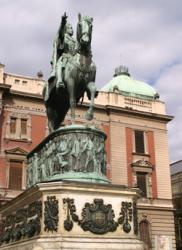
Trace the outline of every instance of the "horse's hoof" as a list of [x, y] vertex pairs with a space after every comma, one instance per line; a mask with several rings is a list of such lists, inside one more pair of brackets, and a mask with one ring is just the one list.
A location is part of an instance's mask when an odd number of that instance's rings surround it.
[[85, 115], [86, 120], [90, 120], [89, 121], [93, 119], [93, 114], [88, 112], [87, 112]]

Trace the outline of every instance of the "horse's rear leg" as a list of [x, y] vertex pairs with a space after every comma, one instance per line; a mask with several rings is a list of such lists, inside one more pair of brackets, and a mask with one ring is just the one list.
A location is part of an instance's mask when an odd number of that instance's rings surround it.
[[96, 91], [97, 93], [96, 89], [95, 84], [94, 82], [90, 82], [87, 84], [87, 88], [86, 90], [88, 94], [86, 95], [90, 96], [90, 104], [89, 108], [86, 113], [85, 116], [86, 119], [88, 120], [92, 120], [93, 118], [94, 101], [94, 99], [96, 95]]
[[55, 130], [55, 126], [56, 114], [55, 110], [48, 106], [46, 106], [46, 111], [48, 119], [48, 123], [49, 131], [52, 132]]

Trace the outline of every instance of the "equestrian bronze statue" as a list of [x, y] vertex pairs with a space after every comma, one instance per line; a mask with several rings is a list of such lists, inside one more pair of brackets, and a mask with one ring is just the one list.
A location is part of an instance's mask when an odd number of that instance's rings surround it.
[[65, 117], [70, 107], [71, 110], [71, 122], [74, 123], [75, 119], [75, 108], [81, 98], [83, 100], [84, 93], [86, 92], [89, 100], [90, 100], [89, 108], [86, 113], [85, 118], [88, 120], [93, 120], [93, 115], [94, 99], [97, 95], [95, 84], [96, 67], [92, 60], [91, 44], [92, 34], [92, 25], [93, 19], [87, 16], [78, 15], [78, 19], [76, 41], [73, 37], [73, 28], [67, 21], [66, 12], [62, 17], [60, 26], [53, 44], [53, 54], [51, 62], [52, 70], [48, 80], [44, 86], [43, 93], [49, 125], [50, 131], [53, 131], [59, 128]]

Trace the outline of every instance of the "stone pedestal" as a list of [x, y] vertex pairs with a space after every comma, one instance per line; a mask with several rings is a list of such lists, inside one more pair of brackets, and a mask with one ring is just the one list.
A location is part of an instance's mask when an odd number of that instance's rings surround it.
[[137, 219], [136, 199], [138, 198], [137, 189], [129, 189], [125, 187], [108, 184], [97, 184], [80, 182], [62, 181], [57, 182], [50, 182], [40, 183], [33, 187], [27, 190], [2, 208], [2, 215], [4, 223], [4, 232], [1, 238], [2, 245], [0, 249], [22, 250], [43, 249], [51, 250], [62, 249], [68, 250], [79, 249], [91, 249], [95, 250], [98, 249], [102, 250], [111, 249], [125, 249], [129, 250], [136, 249], [143, 249], [143, 245], [137, 237], [137, 232], [138, 228]]
[[3, 232], [1, 238], [1, 249], [23, 250], [42, 249], [52, 250], [61, 249], [65, 250], [80, 249], [106, 250], [107, 249], [125, 249], [129, 250], [136, 249], [143, 249], [143, 245], [137, 237], [137, 232], [138, 228], [137, 217], [136, 201], [138, 197], [137, 189], [129, 189], [123, 186], [119, 186], [111, 185], [109, 181], [106, 177], [106, 162], [105, 143], [106, 135], [101, 131], [93, 127], [88, 127], [80, 125], [63, 126], [51, 134], [36, 147], [28, 156], [27, 178], [28, 184], [28, 189], [1, 209], [3, 221]]

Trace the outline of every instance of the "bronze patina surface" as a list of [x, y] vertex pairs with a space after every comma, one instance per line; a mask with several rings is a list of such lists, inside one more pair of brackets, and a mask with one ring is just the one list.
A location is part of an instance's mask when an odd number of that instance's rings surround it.
[[60, 26], [53, 44], [53, 54], [51, 62], [52, 69], [49, 78], [44, 87], [43, 93], [49, 124], [50, 131], [57, 130], [64, 119], [70, 107], [71, 111], [71, 117], [72, 123], [74, 123], [75, 117], [75, 109], [76, 105], [86, 92], [89, 99], [91, 100], [89, 108], [85, 116], [87, 120], [93, 120], [93, 115], [94, 99], [97, 95], [97, 93], [95, 85], [96, 67], [92, 60], [91, 44], [92, 32], [92, 25], [93, 19], [87, 16], [78, 15], [78, 19], [76, 41], [73, 37], [73, 30], [71, 25], [67, 21], [66, 12], [62, 17]]

